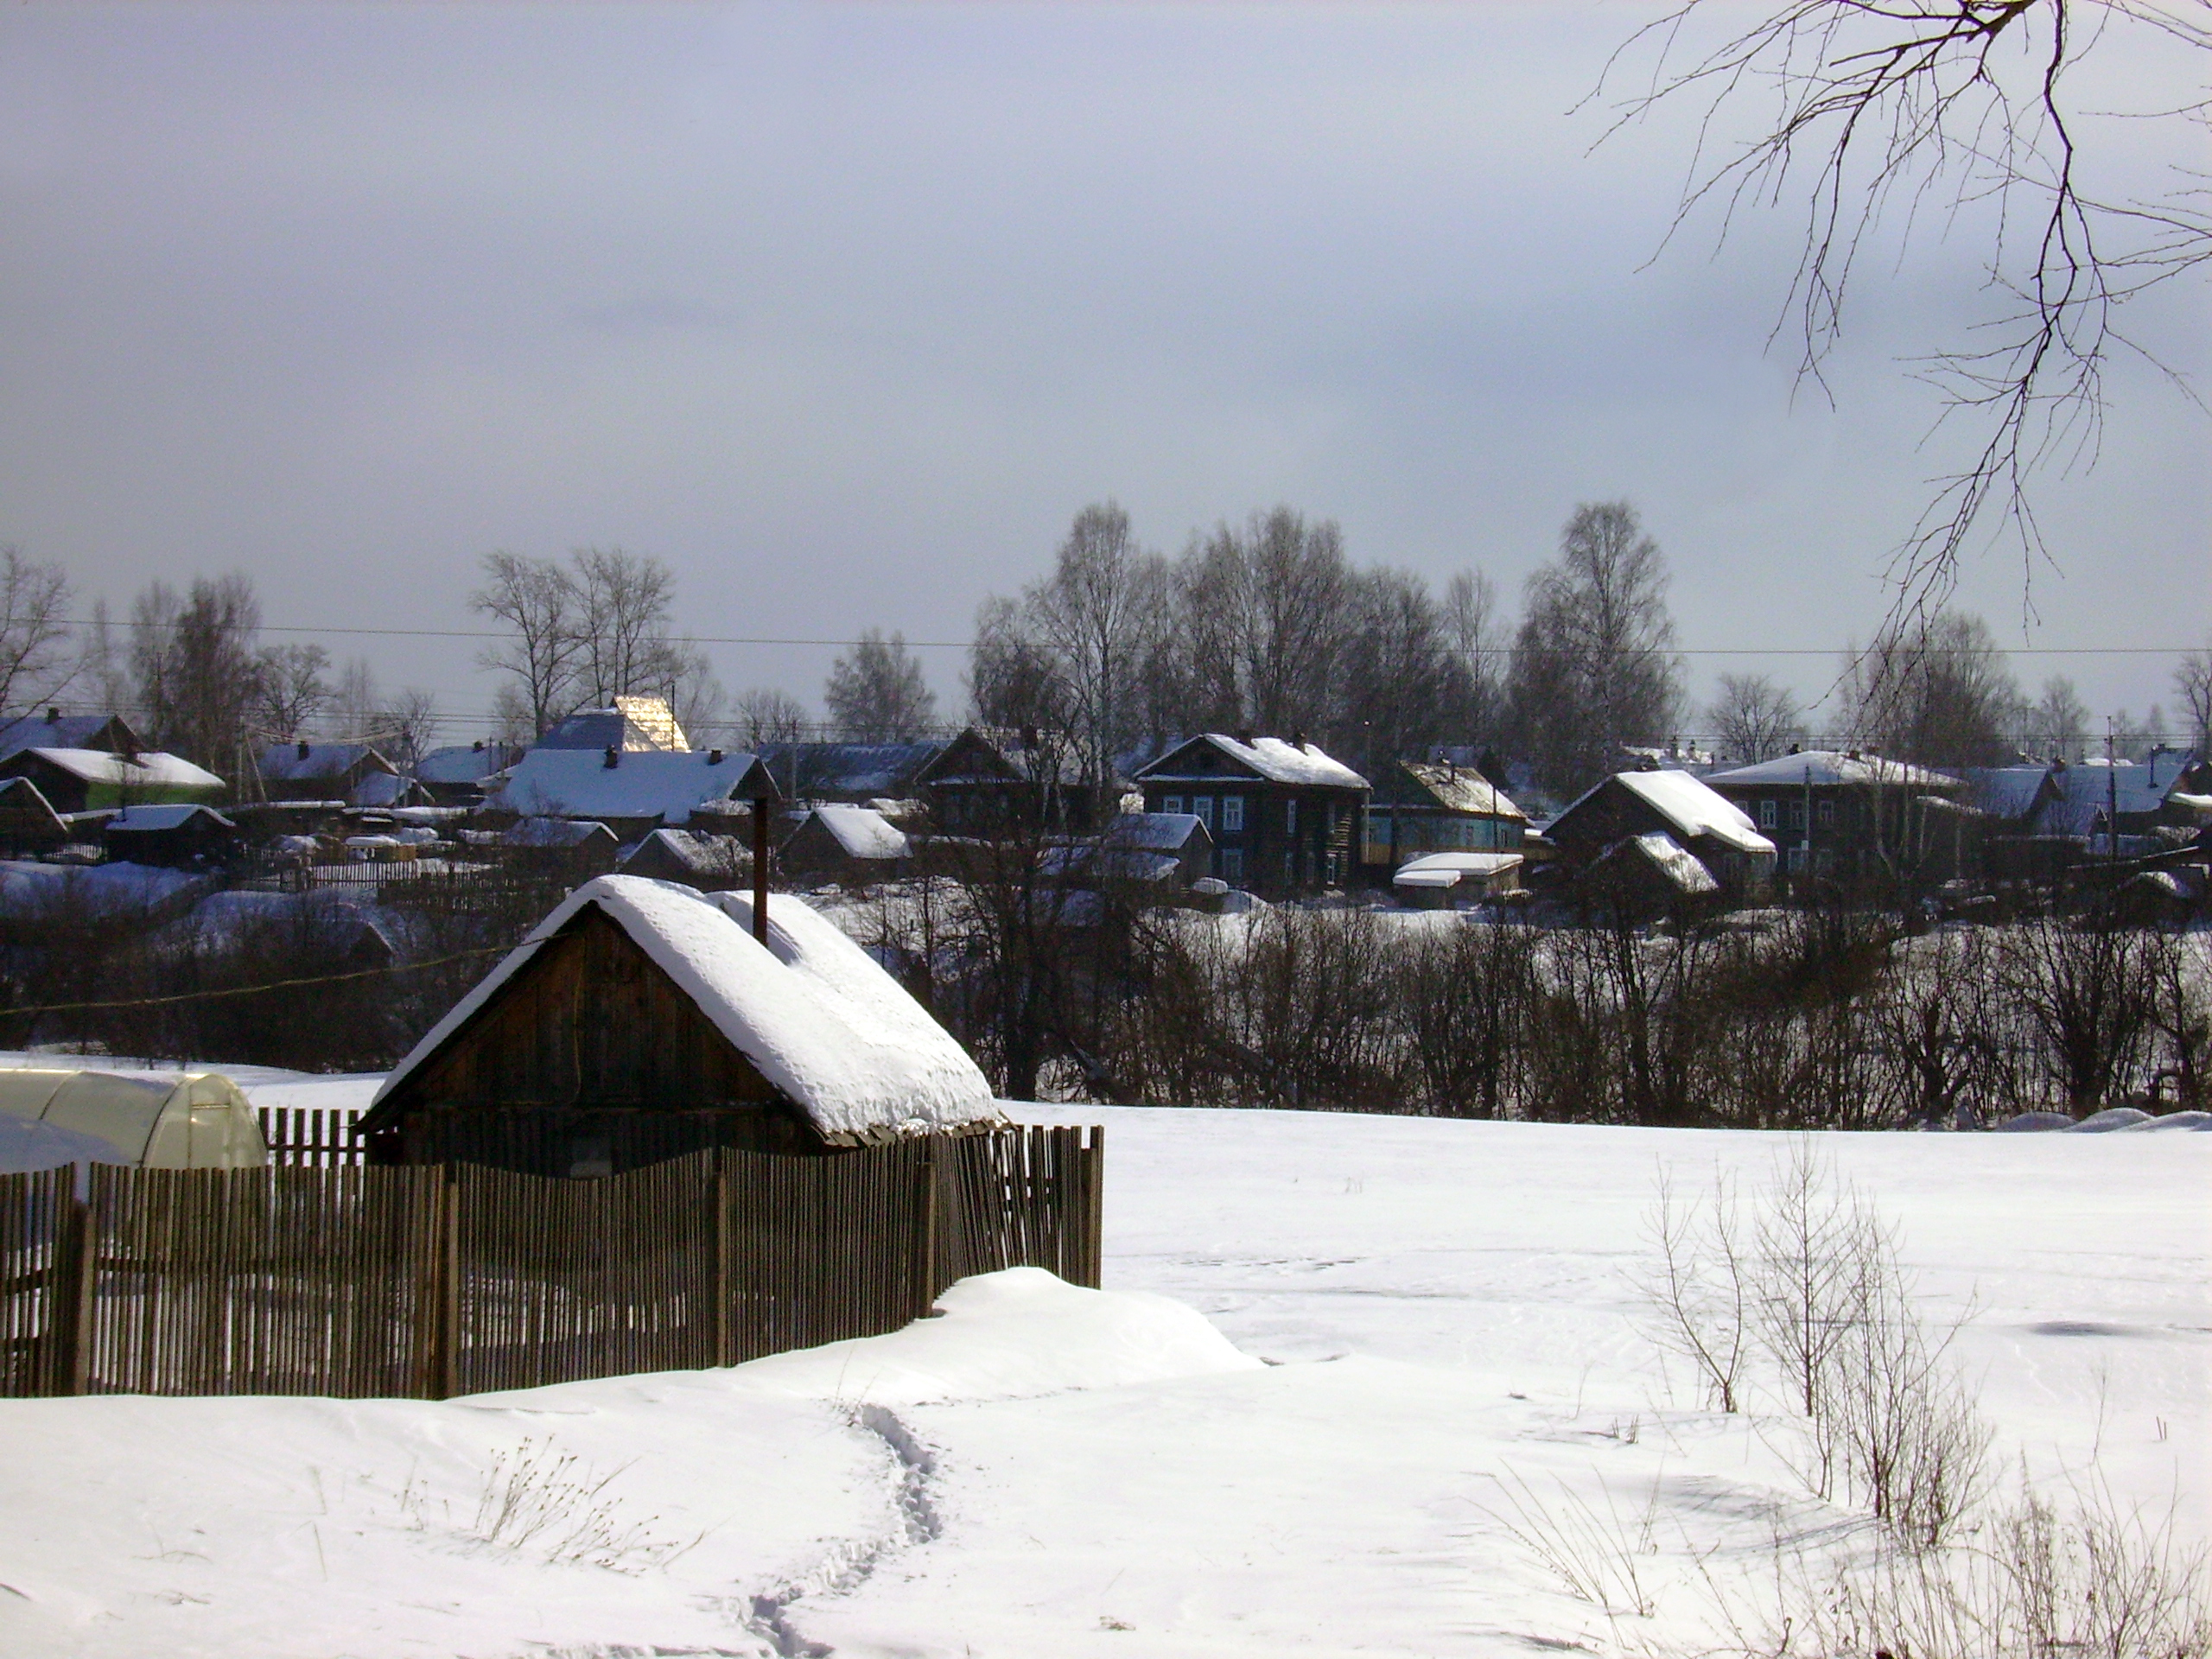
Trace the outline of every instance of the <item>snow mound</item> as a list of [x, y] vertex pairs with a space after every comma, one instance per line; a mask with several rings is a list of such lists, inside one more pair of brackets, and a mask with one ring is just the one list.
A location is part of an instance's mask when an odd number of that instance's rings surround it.
[[2137, 1108], [2116, 1108], [2100, 1111], [2070, 1126], [2070, 1133], [2104, 1133], [2134, 1128], [2151, 1120], [2152, 1115]]
[[112, 1145], [101, 1138], [0, 1110], [0, 1174], [39, 1171], [90, 1162], [124, 1164], [130, 1161]]
[[2145, 1116], [2142, 1121], [2116, 1127], [2126, 1132], [2200, 1131], [2212, 1130], [2212, 1113], [2202, 1110], [2185, 1110], [2157, 1116]]
[[2036, 1111], [2021, 1114], [1993, 1127], [1998, 1133], [2027, 1133], [2066, 1130], [2075, 1128], [2075, 1121], [2067, 1114], [2050, 1111]]
[[1148, 1293], [1099, 1291], [1071, 1286], [1043, 1268], [1025, 1267], [963, 1279], [940, 1296], [933, 1316], [884, 1336], [848, 1340], [750, 1362], [728, 1374], [750, 1384], [806, 1397], [893, 1405], [951, 1400], [1005, 1399], [1262, 1369], [1262, 1362], [1239, 1351], [1196, 1311], [1181, 1302]]

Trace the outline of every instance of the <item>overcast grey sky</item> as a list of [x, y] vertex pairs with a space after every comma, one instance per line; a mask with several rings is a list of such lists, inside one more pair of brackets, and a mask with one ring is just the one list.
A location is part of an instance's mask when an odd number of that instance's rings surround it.
[[[1765, 344], [1796, 250], [1790, 214], [1748, 221], [1717, 257], [1697, 238], [1653, 262], [1689, 156], [1679, 120], [1592, 150], [1603, 115], [1569, 112], [1648, 7], [1564, 0], [1548, 4], [1279, 5], [16, 6], [0, 26], [0, 534], [123, 609], [146, 580], [244, 569], [258, 581], [272, 624], [461, 628], [478, 555], [619, 543], [676, 568], [683, 628], [703, 634], [842, 638], [872, 624], [933, 641], [966, 639], [976, 602], [1035, 575], [1080, 505], [1113, 495], [1156, 546], [1278, 501], [1341, 522], [1351, 554], [1443, 577], [1473, 564], [1514, 596], [1578, 500], [1630, 497], [1669, 555], [1687, 646], [1831, 651], [1872, 630], [1886, 602], [1874, 573], [1913, 520], [1945, 453], [1919, 447], [1936, 404], [1898, 365], [1986, 315], [1976, 224], [1872, 273], [1832, 377], [1836, 408], [1792, 385], [1793, 353]], [[2202, 644], [2212, 622], [2207, 418], [2145, 366], [2120, 365], [2099, 466], [2046, 485], [2044, 522], [2063, 569], [2037, 575], [2026, 627], [2017, 556], [1977, 565], [1962, 594], [2017, 645], [2163, 647]], [[330, 638], [463, 715], [489, 705], [465, 642]], [[2169, 658], [2021, 658], [2022, 680], [2069, 671], [2098, 713], [2168, 697]], [[2212, 368], [2203, 283], [2147, 302], [2133, 326], [2184, 372]], [[780, 683], [814, 702], [830, 651], [716, 646], [728, 684]], [[2113, 181], [2155, 191], [2160, 167], [2208, 159], [2139, 123], [2098, 152]], [[2200, 74], [2115, 36], [2097, 71], [2139, 91]], [[1827, 658], [1692, 660], [1697, 691], [1721, 668], [1768, 665], [1816, 694], [1834, 673]], [[959, 652], [928, 652], [940, 694], [957, 702]]]

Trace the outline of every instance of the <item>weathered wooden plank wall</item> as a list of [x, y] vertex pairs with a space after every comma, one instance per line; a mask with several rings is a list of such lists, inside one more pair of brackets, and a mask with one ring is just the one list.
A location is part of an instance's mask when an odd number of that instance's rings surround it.
[[435, 1397], [653, 1370], [702, 1367], [899, 1328], [957, 1278], [1014, 1265], [1039, 1265], [1080, 1285], [1099, 1282], [1103, 1130], [1018, 1128], [975, 1135], [918, 1139], [825, 1158], [710, 1149], [601, 1180], [557, 1180], [475, 1166], [287, 1166], [226, 1172], [92, 1167], [80, 1198], [72, 1171], [0, 1176], [0, 1395], [83, 1393], [265, 1394]]

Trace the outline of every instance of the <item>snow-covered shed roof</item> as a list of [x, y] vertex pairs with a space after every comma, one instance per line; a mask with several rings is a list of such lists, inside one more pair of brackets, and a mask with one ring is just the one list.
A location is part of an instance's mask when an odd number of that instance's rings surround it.
[[593, 839], [616, 839], [608, 826], [596, 820], [537, 817], [520, 819], [502, 834], [499, 839], [506, 845], [539, 849], [573, 849]]
[[721, 877], [736, 874], [741, 868], [749, 868], [749, 857], [731, 837], [699, 836], [683, 830], [660, 828], [647, 835], [627, 854], [618, 868], [620, 873], [641, 873], [662, 860], [696, 877]]
[[1859, 785], [1906, 787], [1938, 791], [1956, 789], [1963, 783], [1960, 778], [1891, 759], [1834, 750], [1807, 750], [1751, 765], [1707, 774], [1703, 781], [1715, 789], [1789, 785], [1834, 786]]
[[1123, 813], [1109, 821], [1100, 838], [1111, 846], [1167, 853], [1180, 853], [1195, 837], [1205, 835], [1204, 823], [1192, 813]]
[[1681, 895], [1700, 896], [1719, 892], [1719, 884], [1702, 861], [1665, 833], [1654, 831], [1627, 837], [1609, 849], [1599, 866], [1617, 858], [1636, 857], [1646, 861]]
[[2050, 768], [2043, 766], [2015, 766], [2004, 767], [1969, 769], [1965, 775], [1973, 799], [1986, 811], [1998, 817], [2014, 819], [2024, 818], [2050, 787]]
[[273, 744], [264, 750], [257, 761], [260, 773], [265, 781], [313, 781], [338, 779], [358, 766], [366, 766], [376, 772], [391, 773], [397, 769], [370, 744], [349, 742], [298, 742]]
[[2063, 800], [2102, 811], [2116, 795], [2118, 810], [2123, 814], [2154, 814], [2185, 774], [2184, 766], [2158, 767], [2134, 761], [2112, 762], [2100, 757], [2052, 767], [2052, 779]]
[[553, 911], [412, 1049], [378, 1091], [378, 1106], [464, 1027], [543, 947], [587, 907], [597, 907], [668, 975], [726, 1039], [832, 1143], [854, 1144], [1001, 1121], [988, 1081], [963, 1048], [861, 946], [795, 896], [778, 895], [769, 912], [766, 944], [753, 939], [749, 897], [613, 874], [585, 883]]
[[1417, 858], [1407, 858], [1391, 880], [1402, 882], [1409, 875], [1421, 879], [1406, 885], [1429, 885], [1433, 887], [1449, 887], [1450, 883], [1430, 880], [1435, 876], [1450, 876], [1453, 882], [1466, 875], [1484, 881], [1518, 868], [1524, 861], [1517, 852], [1432, 852]]
[[813, 808], [809, 815], [830, 834], [848, 856], [859, 860], [893, 861], [906, 858], [912, 851], [908, 837], [874, 809], [850, 804], [826, 804]]
[[761, 744], [757, 752], [773, 776], [794, 799], [824, 795], [896, 797], [904, 793], [947, 746], [942, 740], [899, 743], [772, 742]]
[[146, 752], [126, 757], [102, 751], [35, 746], [26, 751], [85, 781], [130, 787], [162, 786], [219, 790], [224, 786], [221, 778], [178, 756], [163, 752]]
[[679, 824], [688, 821], [695, 809], [712, 801], [778, 797], [772, 780], [752, 753], [716, 752], [616, 752], [616, 764], [610, 766], [602, 750], [548, 748], [534, 748], [507, 772], [491, 804], [525, 814], [601, 819], [658, 818]]
[[106, 834], [159, 832], [176, 830], [202, 816], [216, 828], [235, 830], [236, 823], [212, 807], [200, 804], [132, 804], [108, 814], [104, 828]]
[[1750, 817], [1701, 780], [1679, 770], [1618, 772], [1584, 795], [1559, 816], [1563, 818], [1608, 783], [1617, 783], [1637, 796], [1673, 826], [1683, 840], [1711, 837], [1735, 851], [1752, 855], [1774, 855], [1775, 844], [1758, 831]]
[[1206, 745], [1262, 779], [1289, 785], [1368, 789], [1368, 780], [1310, 743], [1300, 746], [1275, 737], [1255, 737], [1248, 741], [1219, 733], [1205, 733], [1174, 748], [1139, 772], [1141, 782], [1218, 781], [1218, 772], [1188, 771], [1179, 766], [1197, 745]]

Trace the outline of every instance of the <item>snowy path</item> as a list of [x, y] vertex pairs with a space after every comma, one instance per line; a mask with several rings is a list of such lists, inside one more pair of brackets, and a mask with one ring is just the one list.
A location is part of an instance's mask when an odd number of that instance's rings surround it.
[[[1147, 1296], [1076, 1293], [1032, 1275], [961, 1287], [947, 1316], [884, 1338], [714, 1373], [665, 1374], [445, 1403], [104, 1400], [0, 1402], [0, 1652], [13, 1656], [462, 1655], [476, 1659], [639, 1652], [904, 1656], [1525, 1655], [1554, 1643], [1694, 1641], [1707, 1612], [1688, 1563], [1758, 1557], [1776, 1530], [1819, 1535], [1850, 1520], [1803, 1497], [1753, 1424], [1707, 1413], [1666, 1380], [1633, 1321], [1642, 1218], [1662, 1162], [1689, 1188], [1721, 1165], [1751, 1182], [1785, 1149], [1782, 1138], [1290, 1115], [1093, 1109], [1040, 1116], [1109, 1125], [1109, 1287], [1173, 1297], [1212, 1324]], [[2164, 1133], [2103, 1136], [1827, 1136], [1819, 1144], [1898, 1222], [1932, 1315], [1974, 1311], [1959, 1349], [2008, 1458], [2101, 1475], [2128, 1497], [2177, 1503], [2189, 1529], [2211, 1534], [2212, 1135]], [[1559, 1504], [1577, 1497], [1650, 1542], [1609, 1612], [1570, 1594], [1507, 1535], [1517, 1495]], [[613, 1478], [597, 1497], [554, 1504], [568, 1525], [485, 1541], [479, 1502], [526, 1440]], [[257, 1084], [339, 1104], [351, 1080]]]

